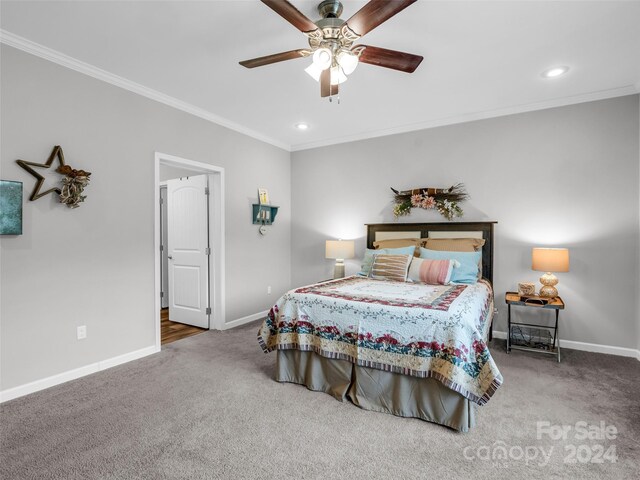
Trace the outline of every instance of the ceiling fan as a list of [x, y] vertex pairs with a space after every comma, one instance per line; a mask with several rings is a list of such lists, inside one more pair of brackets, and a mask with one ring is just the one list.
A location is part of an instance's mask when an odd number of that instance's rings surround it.
[[314, 23], [286, 0], [261, 0], [269, 7], [307, 36], [310, 48], [293, 50], [238, 62], [244, 67], [253, 68], [287, 60], [312, 56], [314, 62], [304, 70], [320, 83], [321, 97], [330, 97], [338, 93], [339, 87], [355, 69], [360, 62], [410, 73], [414, 72], [424, 57], [367, 45], [352, 45], [360, 38], [416, 1], [417, 0], [371, 0], [347, 21], [339, 18], [343, 8], [339, 0], [324, 0], [318, 6], [318, 11], [323, 18]]

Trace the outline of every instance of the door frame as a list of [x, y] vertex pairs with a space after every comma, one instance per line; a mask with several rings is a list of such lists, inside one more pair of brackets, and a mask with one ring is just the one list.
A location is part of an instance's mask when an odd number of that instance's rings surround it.
[[224, 168], [155, 151], [154, 170], [154, 305], [155, 344], [158, 351], [161, 347], [160, 318], [161, 307], [160, 296], [161, 287], [160, 280], [160, 263], [161, 259], [160, 244], [160, 166], [163, 165], [193, 170], [195, 174], [207, 174], [209, 178], [209, 231], [210, 247], [212, 253], [209, 257], [209, 296], [212, 306], [212, 310], [209, 321], [209, 329], [223, 330], [225, 325], [225, 188]]
[[[160, 202], [160, 219], [159, 223], [161, 232], [160, 235], [160, 245], [165, 247], [160, 254], [160, 291], [166, 294], [168, 293], [168, 265], [165, 269], [165, 255], [167, 243], [166, 238], [164, 244], [162, 241], [162, 234], [165, 227], [165, 223], [162, 211], [167, 209], [166, 200], [164, 202]], [[165, 199], [166, 199], [167, 183], [166, 181], [159, 181], [160, 198], [162, 198], [163, 188], [165, 191]], [[160, 303], [161, 309], [168, 308], [168, 295], [164, 295]], [[167, 290], [164, 289], [164, 280], [167, 276]], [[165, 308], [163, 300], [167, 299]]]

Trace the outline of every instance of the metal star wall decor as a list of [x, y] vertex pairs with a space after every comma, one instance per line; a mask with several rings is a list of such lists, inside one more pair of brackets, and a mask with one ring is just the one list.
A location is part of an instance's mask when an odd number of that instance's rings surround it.
[[61, 194], [61, 190], [58, 186], [41, 193], [40, 190], [45, 180], [44, 176], [43, 176], [31, 167], [46, 168], [50, 168], [54, 160], [57, 158], [60, 164], [59, 167], [65, 167], [63, 149], [59, 146], [55, 146], [46, 163], [42, 164], [27, 161], [19, 159], [15, 161], [23, 168], [37, 179], [34, 189], [29, 199], [34, 201], [50, 193], [56, 193]]

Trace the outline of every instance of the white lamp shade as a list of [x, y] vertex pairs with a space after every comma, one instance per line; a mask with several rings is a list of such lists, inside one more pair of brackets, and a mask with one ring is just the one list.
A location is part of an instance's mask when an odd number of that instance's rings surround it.
[[305, 72], [309, 74], [314, 80], [318, 82], [320, 80], [320, 76], [322, 71], [315, 63], [311, 63], [305, 70]]
[[319, 48], [314, 52], [313, 57], [313, 62], [320, 70], [324, 70], [330, 67], [332, 63], [332, 52], [327, 48]]
[[569, 250], [565, 248], [532, 248], [532, 270], [548, 272], [569, 272]]
[[359, 62], [359, 59], [357, 55], [348, 50], [343, 50], [338, 53], [336, 58], [338, 63], [342, 69], [345, 75], [350, 75], [356, 68]]
[[335, 85], [344, 83], [348, 78], [343, 72], [341, 67], [340, 66], [336, 66], [331, 68], [331, 82], [330, 80], [331, 85]]
[[340, 259], [353, 258], [355, 253], [354, 242], [353, 240], [327, 240], [326, 243], [325, 253], [325, 257], [329, 259]]

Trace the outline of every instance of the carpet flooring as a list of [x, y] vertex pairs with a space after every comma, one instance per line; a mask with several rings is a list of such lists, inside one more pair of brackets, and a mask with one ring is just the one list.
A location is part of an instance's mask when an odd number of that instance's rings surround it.
[[[522, 352], [504, 353], [504, 341], [493, 340], [492, 351], [505, 382], [490, 402], [479, 410], [477, 428], [465, 434], [419, 420], [366, 411], [294, 384], [280, 384], [272, 380], [275, 354], [264, 355], [256, 342], [257, 323], [227, 331], [212, 331], [169, 344], [160, 353], [0, 405], [0, 479], [418, 479], [437, 478], [460, 479], [637, 479], [640, 469], [640, 362], [633, 359], [563, 349], [563, 362], [559, 364], [551, 357]], [[537, 421], [557, 433], [563, 425], [571, 428], [563, 437], [550, 437], [548, 428], [537, 435]], [[602, 426], [609, 428], [607, 439], [582, 438], [583, 425], [595, 436]]]

